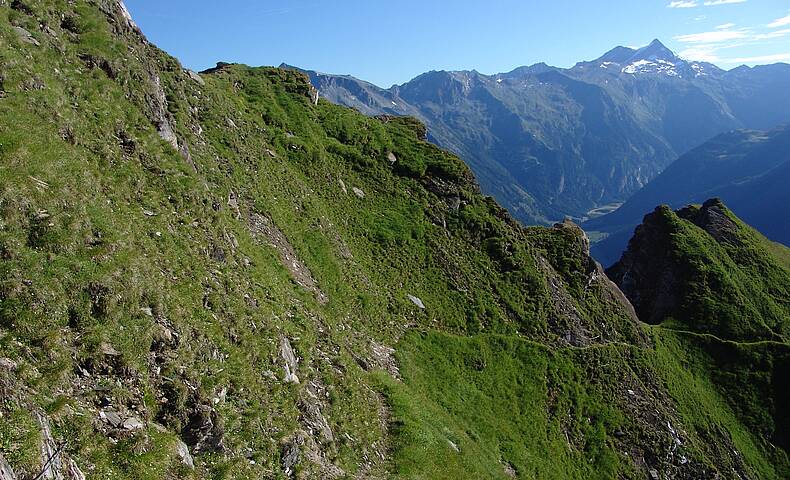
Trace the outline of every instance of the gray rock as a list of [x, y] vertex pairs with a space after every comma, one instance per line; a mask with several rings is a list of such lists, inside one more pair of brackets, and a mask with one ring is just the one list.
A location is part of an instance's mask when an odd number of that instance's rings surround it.
[[18, 366], [16, 362], [8, 358], [0, 358], [0, 369], [8, 370], [10, 371], [14, 371], [16, 370]]
[[139, 27], [137, 26], [127, 8], [122, 0], [118, 0], [118, 6], [122, 15], [128, 26], [134, 30], [139, 31]]
[[292, 477], [295, 471], [295, 466], [300, 462], [300, 451], [298, 439], [295, 439], [284, 446], [281, 459], [282, 467], [287, 477]]
[[177, 438], [176, 443], [176, 453], [179, 458], [184, 465], [191, 469], [194, 469], [194, 461], [190, 453], [187, 445], [181, 440]]
[[394, 153], [390, 152], [389, 152], [387, 156], [388, 161], [392, 164], [396, 163], [397, 162], [397, 158]]
[[363, 199], [364, 199], [366, 195], [365, 195], [364, 191], [357, 187], [353, 187], [352, 190], [353, 192], [358, 198]]
[[100, 346], [100, 350], [104, 355], [111, 356], [121, 356], [120, 352], [115, 349], [112, 345], [106, 342], [102, 342]]
[[315, 381], [311, 381], [305, 391], [305, 393], [299, 403], [299, 408], [302, 413], [302, 419], [312, 434], [317, 431], [322, 441], [327, 442], [334, 442], [334, 435], [328, 422], [321, 411], [321, 399], [326, 391], [326, 389], [322, 384]]
[[417, 307], [421, 309], [425, 309], [426, 308], [422, 300], [419, 298], [415, 296], [409, 294], [407, 296], [411, 302], [413, 302]]
[[123, 428], [130, 431], [139, 430], [144, 429], [144, 424], [139, 418], [135, 417], [128, 417], [123, 423]]
[[659, 480], [659, 475], [657, 470], [650, 468], [649, 471], [650, 478], [653, 480]]
[[41, 429], [41, 434], [40, 455], [42, 470], [40, 478], [50, 480], [63, 480], [62, 469], [63, 471], [63, 464], [59, 449], [52, 435], [49, 420], [43, 413], [37, 413], [37, 419]]
[[197, 83], [202, 86], [204, 86], [205, 82], [203, 78], [198, 73], [188, 69], [186, 71], [190, 78]]
[[22, 41], [36, 46], [40, 46], [40, 43], [33, 37], [31, 33], [23, 28], [18, 26], [12, 27]]
[[175, 129], [172, 124], [168, 109], [166, 96], [162, 86], [160, 77], [153, 73], [150, 80], [153, 85], [153, 96], [150, 97], [151, 119], [156, 127], [161, 138], [169, 143], [178, 151], [179, 149], [178, 141], [175, 133]]
[[116, 412], [108, 410], [109, 411], [101, 411], [99, 415], [100, 419], [107, 423], [111, 426], [115, 428], [119, 428], [123, 424], [123, 420]]
[[65, 478], [69, 480], [86, 480], [85, 475], [74, 461], [70, 458], [64, 458], [65, 474]]
[[18, 480], [12, 468], [0, 452], [0, 480]]
[[284, 376], [283, 381], [287, 383], [299, 384], [299, 379], [297, 375], [298, 360], [293, 351], [290, 342], [287, 337], [282, 337], [280, 341], [280, 355], [284, 363], [283, 367], [284, 371]]
[[347, 195], [348, 191], [346, 185], [342, 179], [338, 179], [341, 189], [345, 195], [346, 193]]

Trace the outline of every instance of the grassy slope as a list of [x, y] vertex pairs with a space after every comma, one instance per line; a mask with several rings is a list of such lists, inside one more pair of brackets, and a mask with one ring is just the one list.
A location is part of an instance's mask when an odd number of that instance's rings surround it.
[[[0, 65], [4, 95], [0, 100], [0, 270], [0, 350], [19, 367], [0, 371], [0, 451], [21, 474], [34, 474], [39, 466], [37, 410], [46, 412], [68, 455], [96, 478], [251, 478], [283, 475], [279, 456], [295, 430], [305, 430], [303, 400], [310, 382], [326, 387], [321, 406], [336, 440], [319, 444], [320, 456], [351, 474], [415, 478], [506, 475], [506, 465], [525, 478], [581, 478], [644, 475], [629, 453], [662, 452], [670, 433], [641, 422], [648, 409], [677, 424], [674, 410], [691, 411], [694, 403], [660, 380], [660, 374], [689, 375], [668, 349], [645, 347], [640, 329], [591, 277], [578, 233], [572, 229], [521, 229], [476, 187], [462, 161], [418, 139], [420, 127], [407, 120], [379, 121], [324, 102], [312, 105], [306, 80], [293, 72], [230, 66], [204, 76], [205, 86], [190, 79], [175, 60], [145, 44], [114, 15], [111, 24], [92, 2], [28, 1], [31, 14], [0, 4]], [[199, 406], [211, 406], [223, 425], [226, 452], [198, 454], [193, 473], [180, 466], [171, 448]], [[710, 395], [715, 425], [730, 431], [749, 468], [770, 478], [771, 464], [786, 465], [786, 458], [772, 459], [714, 387], [700, 386], [699, 395]], [[329, 300], [325, 305], [294, 281], [269, 242], [250, 233], [251, 214], [266, 215], [281, 230]], [[191, 163], [159, 137], [150, 119], [155, 88], [152, 75], [159, 75], [180, 144], [189, 144]], [[96, 416], [107, 405], [145, 420], [144, 432], [109, 432]], [[690, 459], [724, 469], [729, 464], [701, 446], [712, 425], [689, 422]], [[282, 336], [289, 337], [300, 359], [300, 386], [283, 384], [277, 346]], [[396, 346], [402, 382], [377, 369], [369, 349], [372, 341]], [[577, 326], [605, 345], [571, 348], [564, 341], [566, 331]], [[40, 41], [40, 47], [21, 42], [10, 24], [22, 25]], [[645, 404], [635, 407], [623, 385], [643, 385]], [[299, 466], [305, 478], [321, 474], [311, 460]], [[390, 433], [382, 424], [383, 395], [390, 407]], [[668, 471], [678, 466], [648, 457], [649, 466]], [[420, 296], [428, 308], [419, 311], [406, 295]], [[566, 301], [559, 307], [551, 284], [559, 285]], [[161, 339], [164, 327], [178, 335], [174, 342]]]

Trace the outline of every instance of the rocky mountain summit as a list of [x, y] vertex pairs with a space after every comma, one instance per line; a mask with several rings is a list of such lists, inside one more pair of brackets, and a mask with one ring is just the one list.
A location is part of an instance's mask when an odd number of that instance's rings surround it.
[[[365, 115], [320, 99], [306, 76], [293, 70], [225, 64], [197, 74], [150, 43], [117, 0], [0, 0], [0, 166], [0, 473], [3, 479], [276, 478], [514, 478], [611, 479], [787, 478], [789, 469], [782, 405], [786, 405], [783, 330], [766, 315], [762, 324], [739, 320], [744, 297], [786, 306], [783, 290], [758, 290], [736, 266], [752, 255], [736, 244], [709, 251], [690, 249], [724, 270], [701, 290], [720, 300], [706, 305], [705, 318], [721, 319], [732, 334], [700, 333], [717, 323], [696, 321], [696, 330], [640, 322], [631, 304], [589, 255], [589, 239], [572, 221], [527, 229], [481, 190], [464, 161], [426, 141], [426, 127], [414, 118]], [[777, 263], [786, 249], [762, 256], [771, 287], [783, 285]]]

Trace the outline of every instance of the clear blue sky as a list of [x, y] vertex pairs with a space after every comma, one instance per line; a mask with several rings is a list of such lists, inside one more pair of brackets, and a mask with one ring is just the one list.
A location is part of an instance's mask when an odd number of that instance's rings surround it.
[[256, 66], [285, 63], [329, 73], [350, 74], [386, 87], [394, 83], [402, 83], [425, 71], [472, 69], [488, 74], [508, 71], [515, 67], [544, 61], [552, 65], [566, 67], [580, 60], [594, 59], [615, 45], [641, 46], [658, 37], [669, 47], [689, 59], [710, 60], [724, 68], [782, 61], [790, 63], [790, 0], [497, 0], [400, 0], [396, 1], [368, 0], [126, 0], [127, 7], [148, 38], [196, 71], [211, 67], [218, 61], [238, 62]]

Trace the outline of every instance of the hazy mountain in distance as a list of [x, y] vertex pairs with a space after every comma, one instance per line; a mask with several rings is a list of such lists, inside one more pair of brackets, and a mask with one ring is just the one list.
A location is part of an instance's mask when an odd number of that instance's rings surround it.
[[720, 135], [682, 156], [645, 187], [633, 195], [626, 203], [613, 213], [587, 221], [583, 224], [586, 230], [606, 233], [611, 236], [592, 246], [593, 252], [602, 263], [609, 264], [616, 260], [625, 248], [628, 239], [646, 211], [659, 204], [666, 204], [676, 208], [692, 203], [700, 203], [707, 198], [720, 197], [741, 218], [772, 240], [790, 245], [790, 170], [790, 124], [769, 131], [737, 130]]
[[403, 84], [384, 89], [350, 76], [340, 76], [307, 71], [313, 83], [327, 100], [357, 109], [369, 115], [390, 114], [415, 116], [427, 124], [431, 141], [460, 155], [472, 168], [486, 193], [494, 196], [520, 220], [528, 224], [552, 222], [567, 216], [582, 220], [594, 208], [625, 201], [682, 154], [722, 132], [740, 128], [767, 129], [790, 120], [790, 97], [784, 93], [790, 84], [790, 65], [780, 64], [758, 67], [740, 67], [727, 72], [710, 63], [683, 60], [657, 40], [640, 49], [617, 47], [594, 60], [581, 62], [568, 69], [552, 67], [542, 63], [491, 76], [474, 71], [431, 71]]

